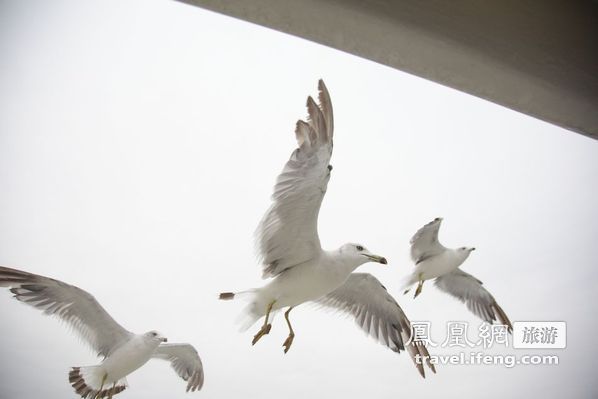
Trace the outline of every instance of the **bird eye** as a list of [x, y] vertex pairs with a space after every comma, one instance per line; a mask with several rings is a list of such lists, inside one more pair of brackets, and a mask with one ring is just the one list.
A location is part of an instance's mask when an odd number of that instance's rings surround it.
[[153, 337], [157, 336], [157, 333], [156, 332], [152, 332], [152, 336], [155, 336]]
[[359, 245], [357, 245], [356, 248], [358, 251], [362, 251], [364, 250], [363, 246]]

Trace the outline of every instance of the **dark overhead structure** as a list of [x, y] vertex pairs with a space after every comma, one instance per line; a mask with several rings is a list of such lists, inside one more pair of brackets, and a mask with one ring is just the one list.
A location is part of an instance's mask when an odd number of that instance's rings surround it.
[[468, 93], [598, 140], [598, 0], [502, 0], [490, 1], [468, 0], [190, 0], [178, 0], [184, 2], [291, 34], [378, 62]]

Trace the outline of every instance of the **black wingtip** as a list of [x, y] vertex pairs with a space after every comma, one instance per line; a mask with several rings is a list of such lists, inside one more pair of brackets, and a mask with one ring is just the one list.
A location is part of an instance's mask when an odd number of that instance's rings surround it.
[[219, 293], [219, 299], [222, 300], [230, 300], [234, 299], [235, 295], [234, 293], [230, 292]]

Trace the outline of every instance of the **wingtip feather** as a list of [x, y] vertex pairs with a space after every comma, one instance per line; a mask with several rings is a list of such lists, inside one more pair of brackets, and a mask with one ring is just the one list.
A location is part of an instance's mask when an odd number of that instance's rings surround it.
[[92, 366], [88, 367], [73, 367], [69, 373], [69, 382], [77, 394], [83, 398], [98, 399], [112, 397], [118, 394], [126, 389], [126, 380], [122, 379], [115, 384], [108, 384], [111, 388], [103, 389], [104, 385], [100, 384], [101, 379], [100, 374], [101, 370], [99, 366]]
[[224, 292], [219, 294], [219, 299], [222, 300], [230, 300], [234, 299], [235, 295], [235, 293], [231, 292]]
[[329, 92], [322, 78], [318, 82], [318, 87], [319, 91], [318, 98], [320, 106], [326, 126], [326, 130], [328, 141], [332, 141], [333, 136], [334, 126], [333, 110]]
[[502, 308], [495, 302], [493, 306], [495, 309], [499, 320], [502, 325], [506, 325], [507, 327], [508, 332], [512, 334], [513, 330], [512, 324], [511, 322]]

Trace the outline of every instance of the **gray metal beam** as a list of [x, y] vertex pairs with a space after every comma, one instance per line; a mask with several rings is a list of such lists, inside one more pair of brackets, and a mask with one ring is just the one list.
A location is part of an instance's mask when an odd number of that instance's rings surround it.
[[500, 0], [490, 1], [468, 0], [178, 0], [304, 38], [372, 60], [471, 94], [588, 136], [598, 139], [598, 2], [589, 0]]

